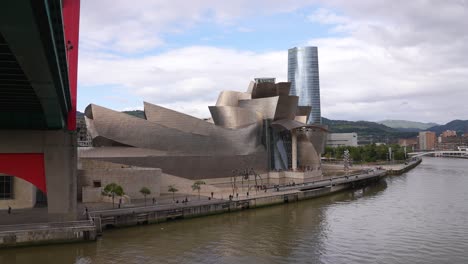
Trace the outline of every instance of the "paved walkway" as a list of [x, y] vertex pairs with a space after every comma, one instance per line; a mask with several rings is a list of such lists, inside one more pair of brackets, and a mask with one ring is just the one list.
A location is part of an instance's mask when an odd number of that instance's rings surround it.
[[[232, 194], [232, 190], [227, 189], [221, 195], [216, 194], [213, 200], [208, 198], [210, 197], [201, 195], [200, 198], [196, 195], [182, 194], [175, 194], [174, 197], [170, 194], [164, 194], [156, 199], [156, 204], [153, 205], [152, 198], [148, 198], [145, 205], [144, 199], [132, 200], [132, 204], [123, 204], [121, 209], [152, 207], [159, 209], [166, 209], [188, 206], [208, 204], [222, 202], [228, 200], [229, 194]], [[275, 187], [271, 186], [266, 191], [262, 190], [256, 191], [253, 187], [249, 193], [248, 197], [246, 193], [239, 193], [239, 197], [234, 196], [234, 200], [243, 200], [251, 198], [270, 196], [281, 194], [298, 192], [300, 188], [307, 187], [319, 187], [329, 185], [332, 183], [339, 184], [353, 180], [351, 174], [347, 179], [345, 176], [333, 177], [324, 177], [323, 180], [314, 181], [313, 179], [302, 184], [288, 185], [283, 185]], [[10, 225], [20, 223], [40, 223], [49, 222], [49, 217], [47, 213], [47, 208], [35, 208], [31, 209], [13, 209], [11, 214], [7, 214], [7, 210], [0, 210], [0, 225]], [[85, 208], [90, 212], [98, 212], [112, 210], [120, 210], [117, 208], [112, 208], [112, 203], [79, 203], [77, 210], [78, 219], [86, 219]], [[397, 164], [384, 167], [388, 169], [396, 170], [404, 168], [405, 164]], [[358, 178], [369, 177], [373, 177], [372, 173], [368, 174], [364, 173]], [[189, 201], [187, 204], [181, 203], [186, 197]], [[374, 168], [377, 166], [366, 166], [365, 168]], [[178, 199], [179, 203], [175, 203]]]
[[[309, 182], [301, 184], [291, 185], [285, 185], [268, 188], [266, 192], [263, 190], [257, 192], [253, 191], [248, 195], [239, 195], [239, 197], [234, 197], [232, 201], [241, 201], [255, 198], [273, 196], [300, 192], [300, 189], [305, 188], [318, 188], [337, 184], [341, 184], [375, 177], [379, 177], [385, 174], [385, 170], [377, 170], [372, 172], [361, 174], [352, 174], [352, 175], [336, 177], [318, 181]], [[191, 206], [214, 204], [225, 202], [228, 199], [209, 199], [205, 197], [198, 199], [197, 195], [197, 199], [191, 200], [187, 203], [175, 203], [171, 198], [170, 200], [164, 199], [156, 205], [149, 205], [145, 206], [132, 204], [133, 206], [124, 207], [119, 209], [105, 209], [105, 208], [89, 210], [91, 215], [99, 215], [104, 216], [109, 215], [113, 215], [121, 213], [127, 213], [130, 211], [136, 213], [147, 211], [170, 210]]]

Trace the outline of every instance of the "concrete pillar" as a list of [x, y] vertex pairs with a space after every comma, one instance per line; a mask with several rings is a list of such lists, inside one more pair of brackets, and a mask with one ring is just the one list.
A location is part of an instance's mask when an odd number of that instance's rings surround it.
[[295, 129], [293, 129], [292, 131], [291, 129], [292, 147], [291, 153], [292, 159], [292, 170], [295, 171], [296, 171], [297, 167], [297, 137]]
[[50, 130], [46, 131], [32, 130], [0, 130], [0, 153], [43, 153], [45, 170], [47, 194], [48, 210], [51, 221], [57, 221], [72, 220], [76, 219], [77, 191], [76, 192], [77, 154], [76, 132], [72, 132], [64, 130]]
[[47, 131], [45, 137], [44, 151], [45, 167], [47, 191], [47, 196], [49, 219], [57, 221], [67, 221], [76, 219], [77, 193], [76, 187], [77, 185], [77, 162], [76, 133], [64, 130], [58, 130], [56, 131]]

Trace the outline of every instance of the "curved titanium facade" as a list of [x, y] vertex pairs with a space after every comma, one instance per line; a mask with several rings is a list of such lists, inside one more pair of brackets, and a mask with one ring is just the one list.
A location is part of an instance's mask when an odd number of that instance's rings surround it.
[[222, 91], [220, 94], [216, 103], [216, 106], [238, 106], [238, 101], [243, 99], [247, 100], [251, 99], [251, 94], [234, 91]]
[[248, 126], [257, 123], [260, 125], [262, 124], [262, 118], [260, 114], [251, 110], [238, 107], [224, 106], [209, 106], [209, 110], [211, 114], [214, 124], [223, 128], [236, 129]]
[[311, 106], [312, 110], [308, 119], [308, 124], [321, 124], [321, 118], [320, 95], [319, 75], [317, 47], [296, 47], [288, 50], [288, 81], [291, 82], [291, 90], [289, 94], [299, 96], [299, 106]]
[[221, 93], [215, 106], [209, 106], [214, 124], [198, 118], [146, 102], [144, 104], [145, 118], [139, 118], [91, 104], [85, 109], [85, 119], [94, 147], [80, 152], [81, 158], [99, 160], [140, 167], [161, 168], [163, 172], [189, 179], [223, 178], [232, 176], [232, 170], [239, 168], [252, 168], [261, 174], [272, 168], [291, 169], [287, 152], [298, 151], [297, 165], [302, 168], [317, 168], [320, 161], [315, 145], [305, 133], [297, 138], [297, 147], [292, 148], [290, 143], [280, 139], [280, 134], [286, 137], [295, 131], [308, 129], [312, 126], [294, 120], [300, 114], [304, 116], [308, 114], [311, 108], [297, 107], [299, 98], [288, 94], [290, 83], [251, 83], [248, 92], [225, 91]]

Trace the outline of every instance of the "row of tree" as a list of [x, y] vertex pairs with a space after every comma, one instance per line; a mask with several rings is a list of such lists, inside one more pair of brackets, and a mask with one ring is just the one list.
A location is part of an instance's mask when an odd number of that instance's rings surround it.
[[[122, 186], [119, 185], [115, 183], [111, 183], [107, 185], [106, 185], [103, 191], [103, 195], [109, 196], [112, 197], [113, 208], [115, 205], [114, 200], [116, 195], [122, 197], [125, 193]], [[201, 186], [205, 184], [205, 182], [200, 180], [197, 181], [196, 180], [192, 186], [191, 186], [193, 191], [198, 191], [198, 198], [200, 201], [200, 196]], [[151, 194], [151, 190], [150, 189], [146, 187], [141, 187], [140, 192], [144, 197], [145, 203], [145, 207], [146, 205], [146, 200], [147, 196]], [[172, 192], [173, 200], [175, 200], [175, 192], [178, 192], [178, 189], [173, 185], [169, 185], [168, 188], [168, 192]]]
[[[104, 189], [103, 190], [103, 195], [109, 196], [113, 198], [112, 199], [113, 206], [114, 208], [115, 202], [114, 204], [115, 196], [123, 196], [125, 193], [122, 186], [119, 185], [115, 183], [111, 183], [107, 185], [106, 185]], [[151, 194], [151, 190], [150, 189], [146, 187], [142, 187], [140, 190], [140, 193], [144, 196], [145, 202], [145, 206], [146, 204], [146, 197]]]
[[[193, 191], [198, 191], [198, 200], [200, 200], [200, 196], [201, 186], [207, 184], [204, 181], [198, 180], [194, 182], [194, 183], [191, 187]], [[179, 191], [175, 186], [176, 185], [169, 185], [168, 188], [168, 192], [171, 192], [173, 196], [173, 200], [175, 200], [175, 193]]]
[[[371, 162], [391, 160], [403, 160], [407, 159], [404, 148], [398, 145], [399, 144], [383, 145], [370, 144], [368, 145], [354, 147], [348, 146], [335, 147], [335, 148], [330, 147], [326, 147], [324, 156], [328, 159], [343, 160], [343, 155], [345, 150], [349, 150], [350, 158], [354, 163], [367, 162]], [[391, 153], [389, 150], [390, 147]]]

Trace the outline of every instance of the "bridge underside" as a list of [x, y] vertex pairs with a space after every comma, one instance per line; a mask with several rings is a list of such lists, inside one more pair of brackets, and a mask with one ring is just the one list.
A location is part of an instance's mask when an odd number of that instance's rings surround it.
[[[34, 184], [39, 189], [47, 192], [48, 210], [52, 220], [71, 220], [75, 218], [76, 214], [76, 134], [72, 132], [60, 130], [39, 131], [21, 130], [0, 130], [0, 161], [13, 161], [12, 157], [15, 156], [36, 156], [33, 163], [28, 163], [29, 159], [26, 158], [21, 161], [17, 159], [14, 160], [15, 164], [0, 164], [0, 173], [6, 174], [24, 179]], [[42, 158], [43, 162], [37, 162], [37, 158]], [[47, 177], [40, 179], [43, 175]], [[42, 168], [44, 175], [40, 171]]]
[[65, 127], [68, 113], [72, 107], [71, 95], [68, 77], [68, 72], [66, 48], [62, 17], [62, 3], [58, 0], [50, 1], [3, 1], [0, 5], [0, 128], [15, 129], [61, 129]]
[[75, 218], [76, 202], [76, 121], [76, 82], [78, 47], [79, 0], [20, 0], [20, 1], [0, 1], [0, 174], [6, 174], [27, 180], [48, 195], [48, 210], [53, 220], [70, 219]]

